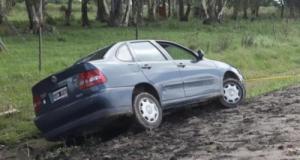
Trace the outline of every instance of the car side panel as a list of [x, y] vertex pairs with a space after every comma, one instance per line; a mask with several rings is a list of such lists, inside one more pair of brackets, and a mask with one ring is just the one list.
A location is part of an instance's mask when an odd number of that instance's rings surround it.
[[182, 77], [183, 77], [185, 94], [186, 97], [201, 96], [201, 95], [206, 96], [209, 94], [215, 95], [216, 93], [220, 93], [220, 88], [221, 88], [220, 84], [221, 78], [220, 72], [216, 66], [212, 63], [204, 60], [197, 62], [193, 62], [189, 60], [176, 60], [175, 62], [179, 64], [180, 63], [185, 65], [185, 67], [180, 69]]
[[164, 61], [162, 62], [138, 62], [141, 68], [145, 65], [147, 65], [152, 68], [150, 69], [142, 69], [143, 73], [144, 73], [146, 78], [150, 81], [150, 83], [154, 85], [157, 89], [161, 96], [161, 101], [165, 101], [174, 99], [183, 98], [184, 98], [183, 82], [178, 69], [175, 64], [170, 61]]

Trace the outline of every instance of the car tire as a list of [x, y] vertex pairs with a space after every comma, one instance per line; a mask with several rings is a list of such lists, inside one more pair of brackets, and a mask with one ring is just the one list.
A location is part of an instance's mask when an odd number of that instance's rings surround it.
[[243, 102], [246, 96], [246, 91], [244, 85], [238, 80], [230, 78], [223, 80], [223, 95], [219, 99], [220, 104], [225, 108], [234, 108], [236, 107]]
[[159, 127], [162, 121], [162, 111], [161, 106], [158, 100], [152, 95], [146, 92], [140, 92], [134, 97], [133, 110], [137, 121], [139, 125], [145, 129], [154, 129]]

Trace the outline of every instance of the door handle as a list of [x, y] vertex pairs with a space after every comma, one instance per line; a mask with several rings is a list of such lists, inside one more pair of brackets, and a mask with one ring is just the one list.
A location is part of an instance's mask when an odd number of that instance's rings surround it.
[[153, 68], [147, 64], [144, 65], [140, 68], [145, 69], [151, 70], [149, 69]]
[[185, 68], [187, 66], [185, 64], [181, 63], [180, 62], [177, 66], [181, 68]]

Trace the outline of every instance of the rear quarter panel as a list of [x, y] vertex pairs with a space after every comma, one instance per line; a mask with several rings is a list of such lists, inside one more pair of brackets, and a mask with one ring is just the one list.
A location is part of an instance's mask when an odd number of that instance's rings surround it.
[[140, 84], [138, 83], [148, 82], [148, 81], [144, 76], [137, 64], [133, 62], [132, 63], [112, 61], [106, 62], [100, 62], [94, 61], [96, 62], [89, 62], [98, 68], [103, 72], [107, 79], [105, 92], [109, 94], [110, 95], [109, 99], [112, 104], [112, 106], [117, 107], [130, 107], [131, 109], [132, 103], [132, 98], [133, 92], [135, 85]]

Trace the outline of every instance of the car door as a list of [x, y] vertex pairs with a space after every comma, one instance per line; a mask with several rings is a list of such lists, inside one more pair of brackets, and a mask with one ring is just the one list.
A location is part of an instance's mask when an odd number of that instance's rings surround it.
[[206, 60], [202, 60], [198, 61], [196, 55], [191, 51], [179, 45], [173, 43], [167, 42], [158, 42], [174, 60], [174, 62], [180, 70], [183, 79], [184, 85], [185, 97], [204, 96], [213, 96], [220, 93], [220, 78], [219, 73], [215, 65], [211, 62]]
[[183, 81], [180, 75], [179, 69], [173, 62], [168, 60], [166, 56], [154, 45], [149, 41], [138, 41], [129, 43], [130, 48], [132, 51], [134, 57], [141, 69], [147, 79], [157, 88], [160, 93], [161, 99], [162, 101], [166, 101], [171, 100], [183, 98], [185, 97], [184, 92], [183, 85]]

